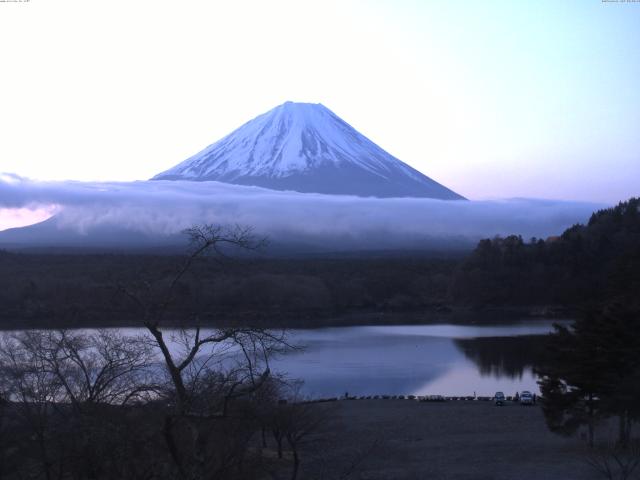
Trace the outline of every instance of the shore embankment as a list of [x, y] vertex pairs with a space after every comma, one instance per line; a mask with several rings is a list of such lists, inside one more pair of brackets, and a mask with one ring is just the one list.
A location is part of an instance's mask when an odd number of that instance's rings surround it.
[[540, 406], [524, 406], [511, 402], [502, 407], [495, 406], [492, 401], [438, 401], [426, 402], [379, 398], [354, 401], [343, 400], [322, 404], [317, 408], [328, 408], [331, 413], [330, 429], [319, 434], [305, 445], [305, 468], [311, 474], [327, 464], [337, 474], [353, 466], [355, 478], [374, 480], [444, 479], [451, 480], [508, 480], [519, 478], [554, 480], [586, 480], [598, 478], [586, 462], [587, 448], [579, 439], [563, 437], [550, 432], [546, 426]]

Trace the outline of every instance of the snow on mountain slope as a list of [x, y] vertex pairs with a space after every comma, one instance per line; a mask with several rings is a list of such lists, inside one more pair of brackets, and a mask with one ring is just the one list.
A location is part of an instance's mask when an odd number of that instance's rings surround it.
[[259, 186], [278, 190], [383, 197], [424, 197], [453, 200], [462, 197], [402, 162], [359, 133], [327, 108], [320, 104], [286, 102], [248, 122], [222, 139], [172, 168], [155, 176], [152, 180], [186, 180], [199, 181], [214, 180], [234, 184]]

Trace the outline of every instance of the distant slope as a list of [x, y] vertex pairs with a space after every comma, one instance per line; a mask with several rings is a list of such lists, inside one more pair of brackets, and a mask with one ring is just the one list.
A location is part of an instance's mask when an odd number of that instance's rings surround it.
[[321, 104], [287, 102], [255, 118], [212, 145], [172, 168], [155, 176], [152, 180], [186, 180], [199, 181], [214, 180], [234, 184], [259, 186], [277, 190], [382, 197], [423, 197], [450, 200], [460, 200], [464, 198], [397, 159], [368, 139]]
[[0, 248], [20, 249], [25, 248], [60, 248], [102, 250], [156, 248], [178, 246], [184, 248], [185, 240], [181, 235], [168, 235], [148, 234], [112, 224], [102, 225], [94, 225], [85, 233], [69, 227], [60, 225], [58, 217], [54, 216], [42, 222], [30, 226], [8, 229], [0, 232]]
[[[188, 246], [188, 239], [181, 233], [166, 235], [155, 233], [147, 233], [110, 223], [91, 226], [86, 232], [80, 232], [65, 223], [61, 224], [58, 217], [55, 216], [47, 220], [33, 225], [0, 231], [0, 250], [51, 252], [107, 252], [122, 251], [160, 253], [186, 253]], [[452, 235], [444, 237], [415, 235], [399, 238], [382, 236], [374, 242], [328, 234], [316, 236], [302, 233], [291, 232], [284, 236], [269, 237], [268, 247], [256, 252], [243, 252], [234, 250], [232, 254], [274, 257], [304, 256], [376, 256], [437, 255], [443, 252], [471, 251], [474, 245], [473, 240], [459, 236]]]

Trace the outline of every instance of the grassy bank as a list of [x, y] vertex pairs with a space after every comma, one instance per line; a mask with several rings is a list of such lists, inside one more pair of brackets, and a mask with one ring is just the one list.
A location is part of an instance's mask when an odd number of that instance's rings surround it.
[[[330, 411], [332, 420], [327, 428], [308, 439], [302, 454], [303, 478], [339, 478], [347, 472], [352, 472], [349, 478], [374, 480], [399, 479], [498, 480], [502, 479], [529, 478], [551, 480], [584, 480], [598, 478], [585, 462], [585, 447], [578, 440], [564, 438], [548, 432], [540, 407], [526, 407], [514, 404], [496, 408], [492, 402], [474, 401], [422, 402], [406, 400], [380, 400], [341, 401], [317, 405]], [[280, 474], [284, 476], [286, 465], [281, 465]]]

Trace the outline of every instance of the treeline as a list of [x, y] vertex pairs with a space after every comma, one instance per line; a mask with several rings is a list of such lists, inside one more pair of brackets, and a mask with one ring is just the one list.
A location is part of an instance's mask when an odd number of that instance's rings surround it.
[[[605, 478], [631, 478], [640, 463], [640, 436], [635, 428], [640, 418], [640, 200], [632, 199], [613, 208], [594, 213], [587, 226], [575, 226], [567, 231], [556, 241], [541, 248], [543, 262], [554, 258], [570, 286], [560, 291], [561, 299], [581, 300], [583, 310], [570, 327], [557, 325], [555, 333], [549, 336], [547, 354], [537, 371], [543, 399], [542, 404], [547, 424], [552, 431], [566, 435], [582, 434], [591, 448], [586, 460]], [[617, 425], [617, 437], [611, 438], [612, 426]]]
[[[458, 252], [448, 257], [415, 254], [410, 256], [319, 258], [264, 258], [259, 251], [253, 256], [226, 261], [219, 258], [200, 258], [181, 282], [177, 294], [180, 300], [167, 315], [173, 320], [183, 322], [197, 314], [200, 322], [211, 324], [233, 322], [305, 327], [318, 326], [347, 317], [346, 322], [357, 323], [359, 316], [373, 320], [372, 314], [392, 313], [399, 321], [409, 321], [409, 314], [440, 314], [449, 310], [508, 308], [523, 310], [538, 306], [563, 306], [574, 310], [618, 296], [639, 302], [632, 293], [640, 290], [640, 252], [639, 199], [631, 199], [613, 208], [594, 213], [587, 225], [575, 225], [557, 237], [525, 240], [518, 236], [482, 240], [466, 257]], [[134, 254], [32, 254], [0, 252], [0, 326], [12, 327], [138, 325], [129, 305], [119, 293], [119, 286], [136, 282], [162, 286], [179, 268], [184, 257]]]
[[472, 254], [463, 263], [453, 279], [452, 298], [455, 302], [477, 305], [538, 305], [545, 304], [578, 306], [595, 305], [614, 298], [622, 298], [637, 305], [640, 300], [640, 237], [640, 199], [633, 198], [612, 208], [601, 210], [592, 215], [587, 225], [578, 224], [568, 229], [558, 237], [551, 237], [545, 240], [533, 238], [527, 241], [518, 236], [482, 240]]
[[[261, 258], [224, 260], [219, 258], [199, 258], [190, 271], [181, 281], [177, 293], [178, 299], [167, 316], [176, 321], [188, 321], [197, 313], [200, 322], [211, 324], [231, 322], [273, 324], [278, 322], [290, 326], [312, 326], [340, 316], [388, 312], [422, 312], [439, 308], [448, 303], [449, 287], [459, 259], [416, 257], [410, 258], [338, 258], [269, 259]], [[182, 264], [184, 258], [176, 256], [118, 255], [39, 255], [4, 252], [0, 254], [0, 322], [4, 327], [16, 327], [138, 325], [138, 321], [130, 305], [118, 290], [121, 285], [144, 283], [158, 287], [166, 283]]]

